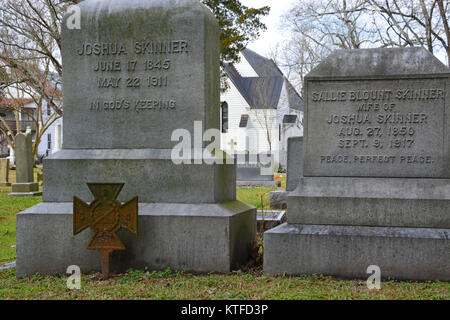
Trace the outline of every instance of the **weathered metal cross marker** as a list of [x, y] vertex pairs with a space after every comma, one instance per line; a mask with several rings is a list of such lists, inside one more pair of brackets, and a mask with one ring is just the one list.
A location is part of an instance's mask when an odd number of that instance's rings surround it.
[[132, 199], [123, 205], [116, 199], [123, 187], [125, 183], [87, 183], [90, 190], [94, 197], [94, 201], [88, 204], [74, 196], [73, 205], [73, 230], [74, 236], [89, 227], [96, 232], [87, 249], [92, 250], [98, 250], [101, 254], [101, 263], [103, 278], [109, 279], [109, 263], [110, 253], [115, 250], [125, 250], [125, 247], [116, 234], [119, 229], [123, 227], [133, 234], [138, 235], [138, 196]]

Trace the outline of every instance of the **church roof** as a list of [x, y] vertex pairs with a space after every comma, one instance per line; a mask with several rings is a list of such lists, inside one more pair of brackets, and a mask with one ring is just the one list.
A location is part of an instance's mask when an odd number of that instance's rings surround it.
[[284, 81], [286, 81], [286, 85], [288, 93], [288, 99], [289, 107], [296, 110], [303, 110], [304, 106], [303, 100], [290, 83], [284, 76], [273, 60], [263, 57], [249, 49], [244, 49], [241, 53], [258, 75], [258, 77], [242, 77], [232, 63], [225, 63], [223, 67], [228, 76], [237, 88], [252, 109], [276, 109], [278, 106]]
[[268, 59], [260, 55], [249, 49], [243, 49], [242, 54], [255, 71], [260, 77], [265, 77], [276, 76], [283, 77], [282, 73], [278, 67], [272, 59]]

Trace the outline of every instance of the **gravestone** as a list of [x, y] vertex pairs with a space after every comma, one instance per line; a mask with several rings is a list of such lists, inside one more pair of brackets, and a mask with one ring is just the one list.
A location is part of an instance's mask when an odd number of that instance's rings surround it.
[[32, 134], [28, 129], [26, 133], [18, 133], [15, 138], [15, 154], [16, 176], [16, 182], [12, 184], [12, 191], [8, 196], [37, 196], [43, 194], [39, 190], [39, 186], [37, 182], [34, 182], [33, 170], [34, 160], [32, 154]]
[[110, 264], [111, 272], [122, 272], [129, 268], [170, 269], [198, 272], [228, 272], [238, 265], [247, 263], [250, 243], [254, 241], [256, 229], [256, 209], [236, 200], [236, 169], [234, 164], [208, 164], [194, 151], [191, 163], [175, 164], [172, 160], [172, 148], [180, 142], [171, 140], [172, 133], [178, 129], [191, 135], [193, 142], [198, 134], [194, 121], [202, 121], [201, 131], [219, 127], [220, 86], [219, 61], [219, 26], [212, 13], [197, 0], [162, 1], [122, 0], [87, 0], [80, 3], [81, 29], [68, 29], [66, 22], [71, 17], [64, 17], [62, 32], [62, 57], [64, 72], [64, 108], [63, 129], [64, 143], [60, 151], [44, 159], [44, 202], [19, 214], [17, 218], [17, 277], [35, 273], [65, 273], [68, 265], [77, 264], [83, 272], [100, 269], [99, 253], [85, 250], [93, 234], [86, 230], [74, 237], [72, 232], [73, 196], [87, 202], [94, 200], [86, 183], [125, 183], [117, 199], [121, 202], [139, 196], [138, 237], [122, 230], [117, 233], [127, 250], [112, 252]]
[[303, 137], [289, 137], [288, 140], [287, 161], [286, 184], [286, 190], [279, 190], [271, 192], [270, 193], [269, 197], [271, 208], [278, 209], [287, 209], [287, 199], [288, 193], [292, 191], [297, 187], [299, 180], [302, 175], [303, 165]]
[[366, 271], [370, 265], [380, 266], [382, 278], [421, 280], [450, 280], [450, 70], [424, 48], [397, 48], [336, 51], [306, 76], [306, 94], [307, 100], [304, 155], [304, 171], [297, 188], [288, 195], [287, 223], [265, 233], [265, 272], [272, 274], [310, 274], [315, 273], [355, 278], [368, 278]]
[[258, 232], [265, 231], [275, 227], [279, 225], [284, 222], [285, 222], [286, 218], [286, 211], [282, 210], [258, 210], [257, 213], [257, 228]]
[[286, 186], [286, 191], [291, 192], [297, 187], [299, 180], [302, 175], [303, 167], [303, 137], [288, 137], [287, 165]]
[[9, 186], [12, 184], [10, 183], [9, 182], [9, 159], [0, 159], [0, 186]]
[[276, 187], [280, 186], [280, 181], [274, 181], [274, 178], [272, 166], [272, 155], [250, 154], [236, 154], [237, 163], [236, 176], [236, 181], [238, 186], [259, 187]]

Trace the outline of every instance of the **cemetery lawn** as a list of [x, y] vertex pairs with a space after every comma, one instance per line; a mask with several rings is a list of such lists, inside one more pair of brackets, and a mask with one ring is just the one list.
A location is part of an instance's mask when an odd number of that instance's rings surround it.
[[[237, 199], [241, 201], [251, 205], [257, 208], [258, 210], [263, 209], [269, 209], [270, 202], [269, 201], [269, 192], [277, 190], [284, 190], [286, 185], [286, 175], [279, 175], [275, 174], [275, 180], [281, 181], [281, 186], [277, 188], [264, 187], [246, 188], [237, 188]], [[262, 209], [262, 203], [265, 206]]]
[[[11, 191], [11, 187], [0, 187], [0, 265], [5, 263], [14, 261], [16, 253], [15, 245], [16, 243], [16, 215], [17, 213], [42, 202], [42, 197], [8, 197], [8, 195]], [[15, 170], [10, 170], [9, 175], [9, 182], [14, 183], [15, 181]], [[35, 177], [35, 181], [37, 181], [37, 171], [41, 169], [34, 169]]]
[[66, 286], [67, 277], [42, 276], [38, 275], [22, 279], [16, 279], [14, 269], [0, 271], [0, 299], [75, 299], [150, 299], [154, 300], [191, 299], [198, 300], [217, 299], [251, 300], [255, 299], [276, 300], [340, 299], [449, 299], [450, 284], [441, 282], [431, 282], [421, 283], [388, 281], [382, 283], [381, 290], [368, 290], [365, 281], [345, 281], [317, 275], [296, 277], [273, 277], [262, 274], [261, 270], [250, 272], [234, 272], [228, 275], [224, 275], [211, 273], [206, 275], [196, 275], [168, 270], [155, 272], [130, 270], [125, 274], [117, 275], [106, 281], [99, 280], [100, 275], [96, 273], [82, 276], [81, 290], [69, 290]]
[[[213, 273], [198, 275], [168, 270], [164, 271], [130, 270], [126, 274], [114, 275], [110, 280], [102, 281], [98, 272], [82, 275], [81, 290], [69, 290], [66, 286], [67, 276], [43, 276], [39, 274], [21, 279], [15, 278], [15, 269], [0, 271], [0, 299], [157, 299], [234, 299], [238, 300], [251, 299], [398, 299], [433, 299], [450, 300], [450, 284], [443, 282], [399, 282], [391, 281], [383, 282], [380, 290], [368, 290], [364, 280], [351, 281], [318, 275], [295, 277], [280, 276], [276, 277], [263, 275], [261, 265], [249, 270], [233, 272], [227, 275]], [[42, 201], [42, 197], [8, 198], [11, 187], [0, 187], [0, 264], [15, 261], [15, 214]], [[238, 189], [238, 199], [261, 208], [260, 195], [264, 194], [264, 207], [268, 209], [268, 192], [275, 190], [271, 188], [256, 188], [254, 189]], [[282, 188], [284, 188], [285, 178], [281, 176]]]

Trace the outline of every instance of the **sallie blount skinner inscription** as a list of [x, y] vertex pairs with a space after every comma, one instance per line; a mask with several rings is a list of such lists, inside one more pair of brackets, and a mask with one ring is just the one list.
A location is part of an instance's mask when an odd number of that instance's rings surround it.
[[[329, 81], [313, 82], [309, 83], [308, 132], [309, 141], [320, 139], [320, 143], [309, 143], [306, 156], [315, 163], [314, 168], [307, 166], [309, 173], [320, 172], [324, 175], [349, 176], [383, 175], [400, 176], [408, 175], [411, 169], [419, 170], [412, 175], [433, 175], [433, 165], [441, 166], [444, 152], [444, 133], [446, 82], [438, 79], [413, 80], [370, 80], [333, 82]], [[331, 172], [330, 168], [338, 168]]]
[[[97, 74], [96, 81], [97, 88], [147, 88], [152, 89], [169, 87], [170, 83], [168, 73], [171, 68], [173, 55], [182, 54], [187, 54], [189, 45], [187, 40], [169, 40], [167, 41], [136, 41], [132, 44], [132, 48], [128, 48], [126, 43], [83, 43], [81, 48], [77, 49], [76, 53], [81, 56], [89, 56], [98, 57], [98, 61], [93, 61], [91, 70]], [[177, 103], [175, 99], [163, 99], [156, 97], [152, 97], [141, 99], [131, 99], [123, 96], [123, 98], [107, 99], [97, 99], [91, 102], [89, 107], [89, 111], [124, 111], [133, 110], [137, 112], [147, 110], [176, 110]], [[148, 56], [148, 59], [127, 59], [130, 52], [131, 49], [134, 57], [138, 55]], [[124, 70], [128, 73], [126, 77], [121, 76]]]

